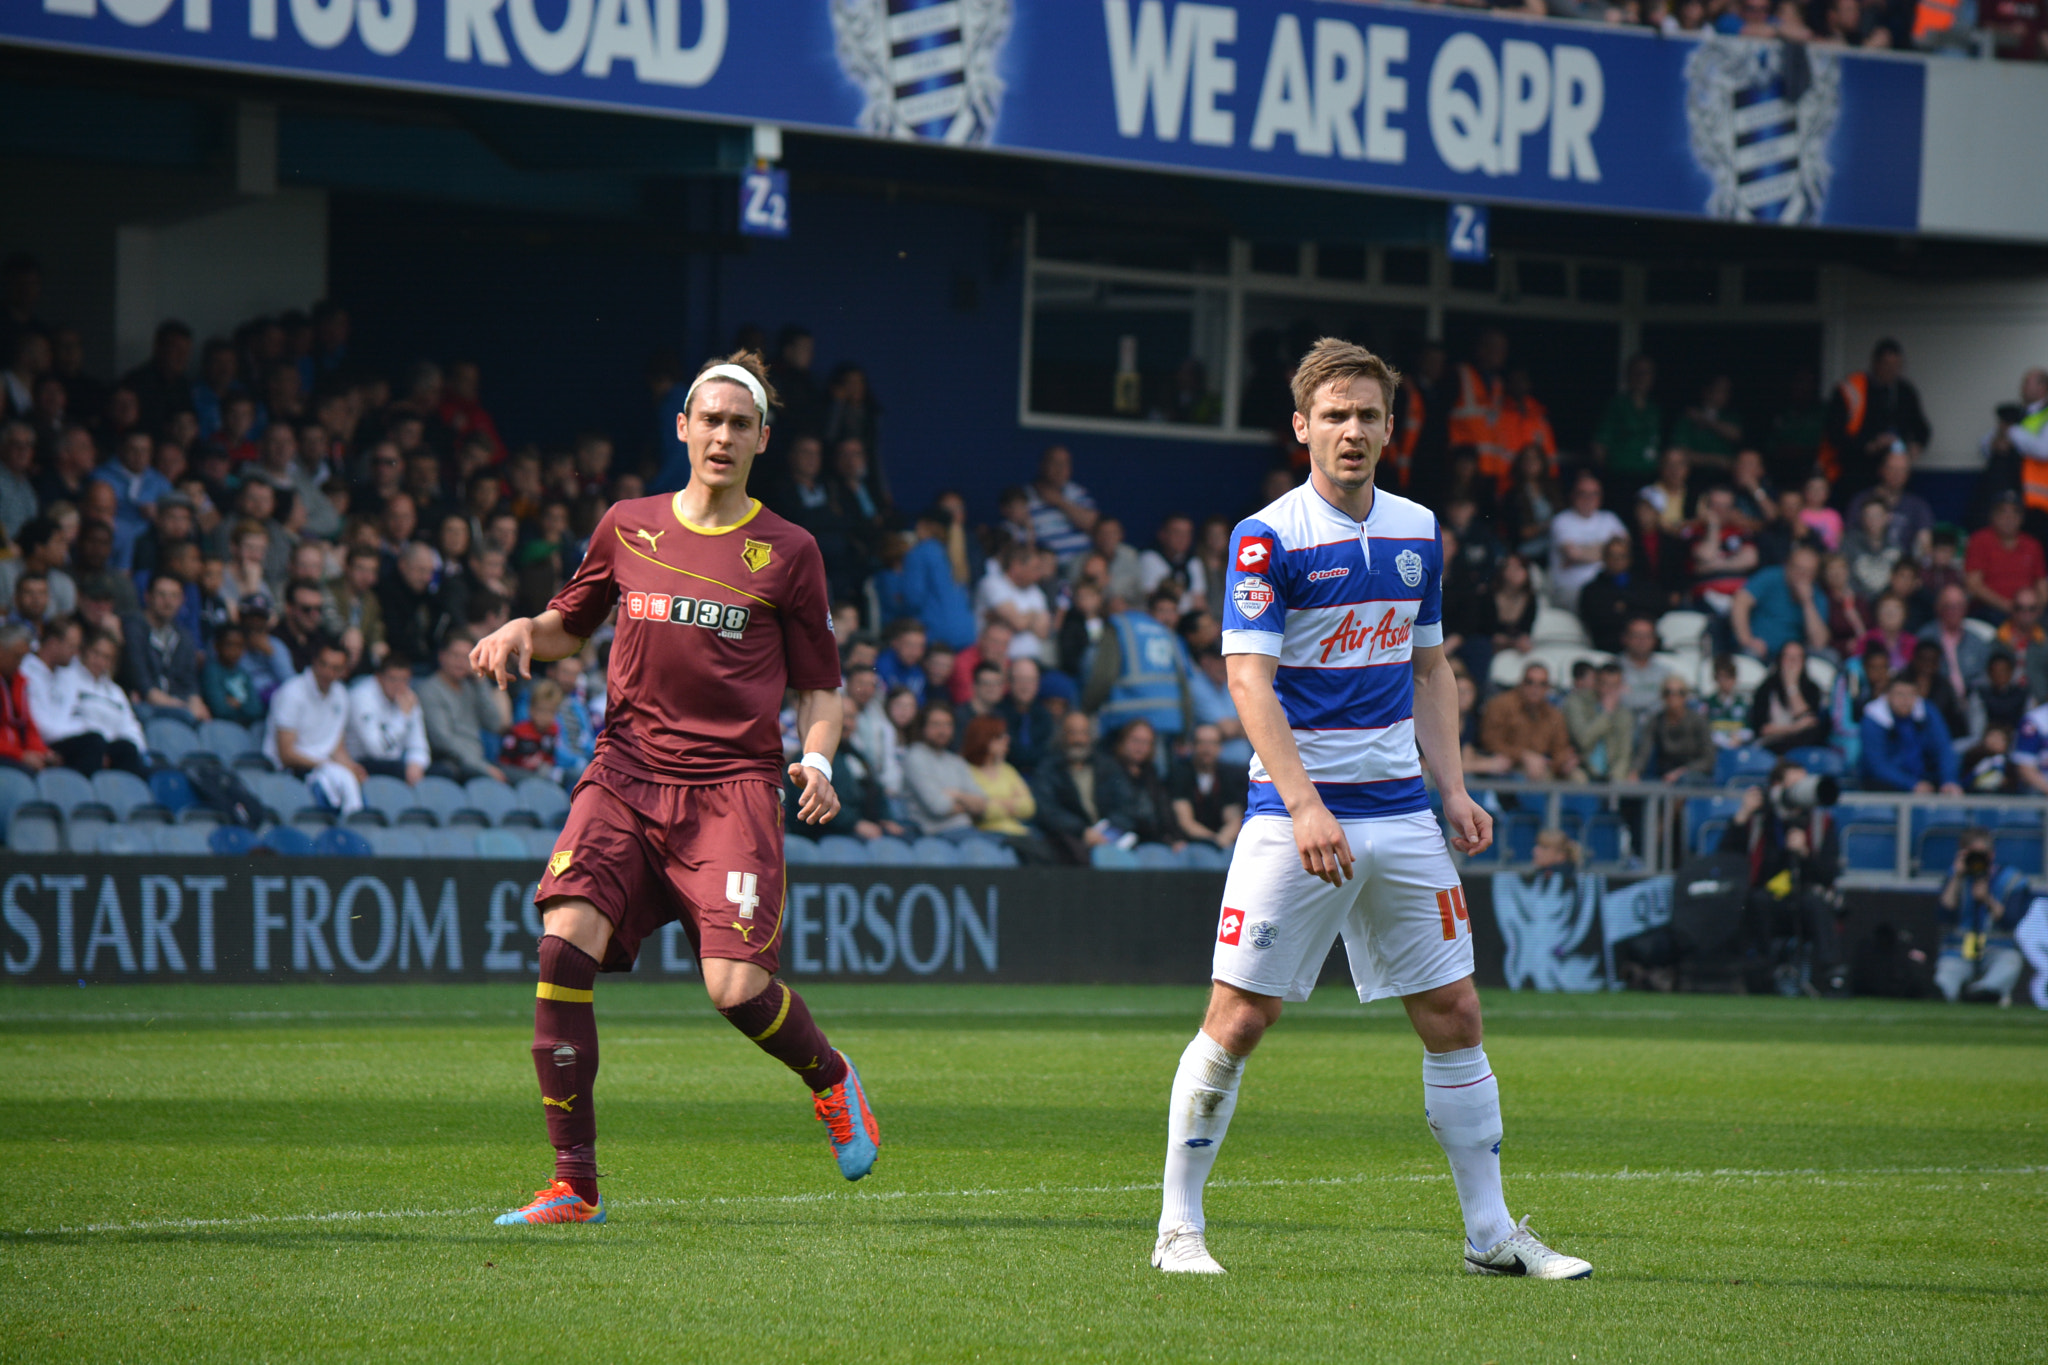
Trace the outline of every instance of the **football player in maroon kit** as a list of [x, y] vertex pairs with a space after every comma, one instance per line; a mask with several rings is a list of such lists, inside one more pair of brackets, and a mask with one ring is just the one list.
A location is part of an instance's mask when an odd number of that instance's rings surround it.
[[787, 773], [800, 786], [799, 819], [819, 824], [838, 812], [830, 765], [841, 734], [840, 674], [822, 558], [813, 538], [747, 495], [747, 475], [767, 436], [772, 394], [758, 356], [742, 352], [699, 372], [677, 421], [690, 455], [691, 479], [680, 492], [614, 503], [597, 526], [582, 564], [541, 616], [511, 621], [475, 646], [471, 665], [501, 686], [530, 676], [530, 662], [574, 655], [617, 605], [606, 724], [535, 895], [543, 917], [533, 1053], [556, 1169], [551, 1185], [498, 1223], [603, 1222], [606, 1210], [598, 1191], [592, 1090], [600, 1061], [592, 995], [598, 972], [629, 970], [644, 939], [679, 919], [701, 964], [706, 988], [721, 1014], [809, 1085], [842, 1175], [858, 1181], [876, 1161], [880, 1136], [857, 1073], [816, 1024], [802, 999], [776, 976], [784, 895], [780, 705], [793, 688], [805, 754]]

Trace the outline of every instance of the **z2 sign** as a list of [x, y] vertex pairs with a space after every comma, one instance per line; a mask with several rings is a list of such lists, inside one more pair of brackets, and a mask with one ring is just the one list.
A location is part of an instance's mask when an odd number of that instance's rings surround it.
[[745, 172], [740, 183], [740, 231], [742, 235], [776, 238], [786, 238], [789, 234], [788, 211], [789, 206], [788, 175], [783, 169], [763, 168]]
[[1489, 259], [1489, 212], [1486, 206], [1461, 203], [1448, 205], [1448, 228], [1447, 255], [1454, 261], [1483, 263]]

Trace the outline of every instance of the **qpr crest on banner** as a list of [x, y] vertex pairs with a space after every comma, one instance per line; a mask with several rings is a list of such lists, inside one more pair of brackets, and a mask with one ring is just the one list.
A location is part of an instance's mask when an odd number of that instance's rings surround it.
[[867, 97], [859, 122], [862, 131], [881, 136], [969, 145], [986, 144], [992, 136], [1004, 90], [996, 65], [1011, 25], [1010, 0], [833, 0], [831, 11], [840, 65]]
[[1820, 219], [1831, 175], [1827, 147], [1841, 110], [1839, 58], [1823, 50], [1795, 44], [1716, 37], [1703, 41], [1685, 64], [1686, 96], [1692, 152], [1714, 185], [1705, 209], [1710, 216], [1726, 220], [1810, 224]]

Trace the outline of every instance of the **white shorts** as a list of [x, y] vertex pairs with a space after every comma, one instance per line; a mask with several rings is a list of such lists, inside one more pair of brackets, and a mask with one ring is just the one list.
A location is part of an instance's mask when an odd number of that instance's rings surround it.
[[1353, 879], [1337, 888], [1303, 870], [1290, 818], [1258, 815], [1246, 821], [1236, 844], [1228, 875], [1213, 962], [1212, 978], [1253, 993], [1299, 1002], [1308, 1000], [1337, 934], [1342, 932], [1360, 1001], [1411, 995], [1463, 979], [1474, 972], [1470, 925], [1460, 882], [1436, 819], [1428, 811], [1387, 818], [1341, 822], [1355, 856]]

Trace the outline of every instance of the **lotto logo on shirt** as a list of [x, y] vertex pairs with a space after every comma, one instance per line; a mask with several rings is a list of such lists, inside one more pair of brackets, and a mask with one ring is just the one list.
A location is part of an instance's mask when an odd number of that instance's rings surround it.
[[725, 639], [740, 639], [750, 620], [750, 608], [709, 600], [655, 593], [629, 592], [625, 594], [626, 616], [630, 619], [698, 626], [715, 632]]
[[1239, 943], [1244, 920], [1243, 912], [1226, 908], [1223, 912], [1218, 942], [1227, 945], [1236, 947]]
[[1240, 537], [1236, 554], [1236, 566], [1241, 571], [1251, 573], [1263, 573], [1271, 567], [1274, 550], [1274, 543], [1271, 537]]

